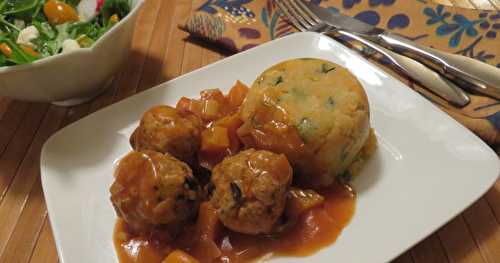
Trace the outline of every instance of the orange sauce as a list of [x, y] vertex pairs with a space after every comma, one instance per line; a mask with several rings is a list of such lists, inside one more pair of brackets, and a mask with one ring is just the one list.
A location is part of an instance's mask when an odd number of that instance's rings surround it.
[[[222, 254], [213, 262], [235, 263], [250, 262], [267, 255], [305, 256], [310, 255], [334, 242], [351, 219], [355, 209], [355, 195], [351, 188], [337, 184], [330, 188], [319, 192], [325, 197], [325, 201], [322, 205], [305, 212], [299, 219], [295, 225], [280, 235], [272, 236], [253, 236], [236, 233], [223, 228], [215, 243]], [[180, 244], [181, 242], [162, 242], [152, 237], [133, 236], [129, 234], [125, 223], [119, 219], [115, 225], [114, 240], [116, 250], [121, 263], [160, 263], [172, 249], [179, 248], [188, 251], [194, 249]], [[187, 227], [178, 239], [193, 235], [192, 228]], [[207, 262], [202, 258], [197, 259], [201, 262]]]
[[[355, 194], [349, 186], [335, 184], [329, 188], [318, 192], [326, 199], [322, 204], [305, 212], [298, 217], [294, 225], [284, 229], [282, 233], [269, 236], [254, 236], [232, 232], [220, 224], [215, 209], [207, 202], [201, 204], [197, 221], [179, 228], [181, 233], [173, 241], [166, 230], [155, 229], [147, 235], [133, 234], [130, 227], [121, 218], [116, 221], [113, 239], [120, 263], [161, 263], [174, 249], [180, 249], [190, 254], [202, 263], [234, 263], [251, 262], [266, 256], [306, 256], [312, 254], [334, 242], [351, 219], [355, 209]], [[273, 103], [272, 98], [267, 98], [268, 105], [257, 109], [251, 123], [243, 124], [238, 112], [240, 106], [249, 89], [238, 81], [226, 97], [220, 90], [207, 90], [202, 92], [200, 100], [183, 98], [177, 103], [176, 109], [192, 112], [202, 120], [205, 126], [202, 136], [201, 149], [198, 155], [201, 166], [210, 169], [226, 156], [238, 152], [242, 146], [271, 150], [292, 156], [303, 150], [304, 144], [296, 128], [288, 125], [288, 114]]]

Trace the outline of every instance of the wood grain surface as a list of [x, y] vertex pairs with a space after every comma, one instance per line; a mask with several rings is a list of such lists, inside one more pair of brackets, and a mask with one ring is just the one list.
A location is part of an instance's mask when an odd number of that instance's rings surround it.
[[[214, 62], [224, 57], [223, 52], [205, 48], [194, 42], [185, 42], [187, 35], [176, 27], [202, 0], [148, 0], [139, 18], [134, 34], [133, 50], [127, 63], [123, 67], [111, 87], [103, 94], [89, 103], [68, 108], [63, 108], [47, 104], [21, 102], [0, 97], [0, 263], [16, 262], [51, 263], [59, 262], [41, 187], [39, 169], [40, 152], [44, 142], [55, 132], [65, 126], [99, 109], [160, 83]], [[500, 263], [500, 180], [495, 185], [486, 194], [470, 207], [436, 232], [397, 258], [394, 262], [401, 263], [458, 262]], [[470, 8], [491, 9], [500, 10], [500, 0], [435, 0], [440, 3]]]

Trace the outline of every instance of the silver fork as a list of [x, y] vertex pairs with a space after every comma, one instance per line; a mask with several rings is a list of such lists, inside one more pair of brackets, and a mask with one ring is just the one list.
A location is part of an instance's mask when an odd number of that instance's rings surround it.
[[323, 21], [310, 10], [307, 6], [302, 3], [302, 0], [274, 0], [281, 11], [292, 24], [299, 30], [304, 32], [311, 31], [325, 34], [332, 37], [334, 32], [348, 37], [354, 39], [378, 52], [390, 60], [395, 67], [401, 72], [435, 93], [449, 102], [457, 106], [462, 107], [466, 105], [470, 102], [470, 98], [465, 92], [450, 81], [436, 72], [422, 64], [408, 57], [398, 54], [364, 38], [344, 30], [332, 28]]

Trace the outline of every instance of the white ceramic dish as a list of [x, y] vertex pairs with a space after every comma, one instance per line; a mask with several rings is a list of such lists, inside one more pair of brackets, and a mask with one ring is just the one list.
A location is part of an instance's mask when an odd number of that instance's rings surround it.
[[131, 0], [132, 8], [129, 14], [96, 42], [92, 47], [78, 50], [67, 54], [61, 54], [38, 60], [30, 64], [7, 67], [0, 67], [0, 95], [20, 100], [43, 102], [53, 102], [63, 106], [72, 105], [84, 102], [102, 92], [107, 83], [123, 64], [127, 60], [136, 19], [144, 0]]
[[250, 84], [259, 73], [271, 65], [290, 58], [307, 57], [323, 58], [346, 66], [359, 78], [368, 94], [372, 115], [372, 124], [376, 131], [379, 141], [379, 149], [353, 184], [358, 193], [357, 208], [352, 221], [334, 244], [307, 258], [274, 258], [271, 262], [387, 262], [437, 229], [476, 200], [495, 182], [500, 170], [498, 157], [480, 139], [412, 90], [342, 45], [324, 36], [313, 33], [299, 33], [269, 43], [223, 60], [120, 102], [89, 116], [57, 133], [44, 145], [41, 161], [41, 169], [44, 192], [60, 258], [63, 263], [94, 262], [117, 262], [112, 241], [112, 232], [116, 217], [109, 199], [108, 188], [112, 182], [113, 162], [129, 151], [128, 138], [142, 113], [150, 107], [159, 104], [174, 104], [182, 96], [197, 96], [199, 90], [216, 87], [227, 91], [237, 79]]

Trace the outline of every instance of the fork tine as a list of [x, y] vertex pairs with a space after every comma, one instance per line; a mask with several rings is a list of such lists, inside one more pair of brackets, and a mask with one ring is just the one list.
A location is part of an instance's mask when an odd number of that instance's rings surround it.
[[282, 14], [280, 15], [284, 15], [288, 21], [290, 21], [295, 27], [301, 31], [307, 31], [307, 29], [300, 24], [295, 18], [294, 16], [293, 16], [289, 13], [287, 8], [282, 4], [280, 0], [275, 0], [275, 2], [278, 6]]
[[287, 8], [290, 13], [291, 13], [309, 32], [311, 29], [314, 25], [310, 23], [308, 19], [305, 18], [305, 14], [303, 14], [302, 10], [296, 8], [296, 4], [293, 1], [289, 0], [282, 0], [282, 2]]
[[[322, 22], [320, 21], [316, 21], [313, 19], [309, 9], [303, 4], [301, 0], [284, 0], [290, 2], [293, 7], [297, 12], [298, 10], [299, 15], [309, 23], [312, 27], [316, 27], [318, 23]], [[309, 30], [311, 30], [310, 27]]]
[[308, 8], [303, 2], [305, 0], [291, 0], [293, 1], [298, 3], [298, 4], [317, 24], [323, 24], [323, 21]]
[[292, 8], [286, 0], [275, 0], [275, 1], [282, 12], [283, 13], [285, 14], [289, 21], [293, 23], [295, 27], [296, 27], [301, 31], [309, 31], [310, 25]]

